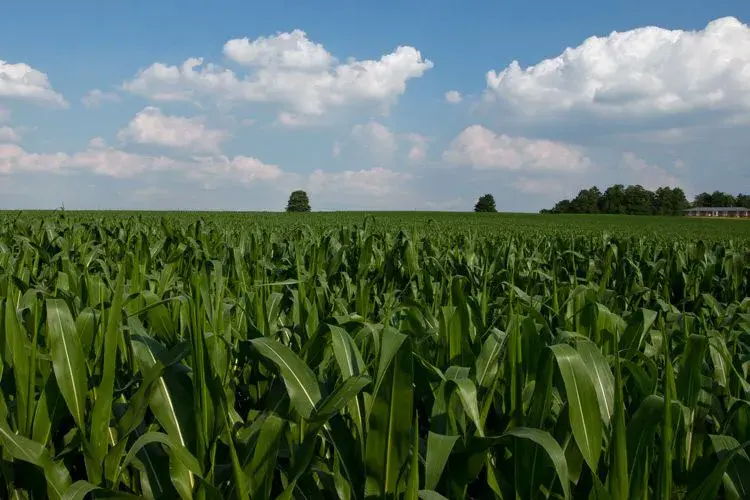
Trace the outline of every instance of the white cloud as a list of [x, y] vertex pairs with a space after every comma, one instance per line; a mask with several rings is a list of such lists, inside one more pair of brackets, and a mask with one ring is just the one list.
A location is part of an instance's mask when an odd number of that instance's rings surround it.
[[499, 72], [489, 71], [486, 76], [487, 89], [484, 96], [490, 101], [499, 101], [518, 115], [529, 117], [555, 117], [570, 112], [580, 112], [599, 117], [646, 118], [701, 111], [720, 111], [727, 114], [750, 111], [750, 29], [735, 18], [716, 19], [700, 31], [671, 30], [650, 26], [601, 37], [592, 36], [577, 47], [566, 49], [561, 55], [522, 69], [516, 60]]
[[341, 146], [339, 142], [338, 141], [334, 141], [332, 149], [332, 156], [333, 158], [337, 158], [340, 156], [341, 152]]
[[91, 171], [96, 174], [118, 178], [131, 178], [148, 171], [158, 171], [171, 170], [179, 167], [178, 161], [162, 156], [150, 156], [133, 154], [112, 148], [106, 149], [90, 149], [73, 155], [66, 159], [62, 166], [69, 168], [78, 168]]
[[101, 137], [95, 137], [91, 139], [90, 140], [88, 144], [90, 149], [102, 149], [107, 148], [107, 145], [105, 140]]
[[312, 202], [322, 207], [331, 206], [344, 206], [360, 209], [372, 208], [385, 209], [404, 208], [411, 200], [410, 192], [406, 183], [413, 177], [409, 174], [395, 171], [381, 167], [377, 168], [336, 172], [326, 172], [320, 169], [315, 170], [309, 177], [307, 183], [307, 189], [313, 197]]
[[351, 133], [352, 137], [360, 144], [369, 150], [375, 160], [379, 162], [386, 163], [392, 161], [397, 148], [396, 136], [385, 126], [378, 122], [373, 121], [366, 124], [359, 124], [354, 126]]
[[454, 104], [460, 103], [463, 99], [463, 97], [460, 92], [459, 92], [455, 90], [451, 90], [447, 92], [446, 92], [444, 96], [447, 103]]
[[269, 102], [280, 104], [285, 111], [301, 115], [320, 116], [335, 108], [368, 103], [387, 108], [405, 91], [408, 80], [420, 77], [433, 66], [432, 62], [424, 58], [418, 50], [409, 46], [402, 46], [376, 60], [349, 60], [345, 63], [339, 63], [321, 45], [309, 41], [304, 32], [298, 30], [252, 41], [245, 39], [229, 40], [223, 48], [226, 56], [249, 67], [250, 73], [239, 77], [235, 72], [209, 63], [204, 65], [203, 58], [189, 58], [180, 67], [157, 63], [138, 72], [134, 79], [123, 84], [124, 90], [158, 101], [190, 101], [209, 96], [221, 101]]
[[230, 59], [245, 66], [272, 67], [293, 70], [324, 70], [336, 62], [335, 58], [320, 44], [312, 42], [308, 39], [304, 31], [297, 29], [289, 33], [278, 33], [274, 36], [268, 37], [260, 37], [252, 42], [247, 38], [229, 40], [224, 46], [223, 52]]
[[292, 128], [297, 128], [304, 127], [310, 125], [308, 117], [299, 114], [283, 111], [278, 114], [276, 123], [285, 127]]
[[162, 146], [199, 152], [208, 152], [215, 153], [219, 151], [220, 143], [230, 137], [226, 131], [207, 128], [202, 118], [192, 118], [164, 115], [158, 107], [146, 107], [133, 118], [126, 128], [120, 130], [117, 135], [119, 140], [135, 143]]
[[130, 153], [107, 146], [101, 138], [93, 138], [86, 150], [69, 155], [65, 153], [47, 154], [29, 153], [19, 146], [12, 144], [0, 144], [0, 173], [37, 172], [64, 174], [86, 171], [96, 174], [116, 178], [132, 178], [147, 173], [168, 172], [174, 181], [176, 174], [182, 174], [187, 179], [208, 184], [223, 184], [239, 182], [247, 185], [258, 181], [269, 182], [281, 181], [286, 175], [279, 166], [264, 163], [259, 159], [246, 156], [237, 156], [230, 158], [225, 156], [195, 157], [189, 160], [176, 160], [168, 157], [136, 154]]
[[624, 170], [630, 174], [629, 176], [634, 179], [636, 184], [640, 184], [647, 189], [654, 190], [660, 187], [685, 187], [683, 182], [677, 177], [661, 166], [654, 164], [650, 164], [632, 152], [627, 152], [622, 155], [620, 163]]
[[443, 154], [443, 160], [449, 164], [470, 166], [476, 169], [529, 170], [572, 172], [583, 171], [592, 164], [579, 148], [563, 143], [545, 140], [537, 140], [497, 134], [479, 125], [473, 125], [462, 131], [451, 143], [448, 149]]
[[429, 146], [430, 139], [422, 135], [415, 133], [409, 133], [406, 137], [410, 144], [410, 147], [408, 155], [408, 159], [412, 162], [418, 162], [424, 160]]
[[51, 104], [65, 108], [68, 104], [61, 94], [57, 93], [52, 87], [46, 74], [24, 63], [12, 64], [0, 59], [0, 97], [15, 98]]
[[112, 92], [103, 91], [99, 89], [95, 89], [88, 92], [81, 100], [85, 107], [90, 108], [94, 108], [100, 106], [102, 102], [108, 101], [113, 102], [120, 102], [121, 100], [120, 96], [116, 93]]
[[281, 168], [276, 165], [267, 164], [256, 158], [244, 156], [238, 156], [231, 158], [224, 156], [216, 158], [195, 158], [195, 163], [189, 164], [188, 177], [210, 183], [214, 183], [218, 180], [229, 180], [250, 184], [256, 181], [275, 181], [285, 175]]
[[0, 129], [0, 143], [13, 143], [20, 142], [21, 138], [18, 131], [8, 126], [2, 126]]
[[177, 166], [177, 162], [168, 158], [137, 155], [110, 148], [106, 149], [95, 149], [91, 148], [71, 155], [64, 153], [45, 154], [31, 153], [16, 145], [0, 145], [0, 173], [25, 172], [67, 173], [78, 169], [87, 170], [96, 174], [119, 178], [130, 178], [147, 171], [167, 170]]

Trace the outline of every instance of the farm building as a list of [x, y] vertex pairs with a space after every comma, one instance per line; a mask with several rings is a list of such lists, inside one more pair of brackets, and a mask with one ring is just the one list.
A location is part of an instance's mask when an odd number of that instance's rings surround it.
[[695, 207], [684, 211], [687, 216], [710, 217], [735, 217], [750, 218], [750, 209], [741, 207]]

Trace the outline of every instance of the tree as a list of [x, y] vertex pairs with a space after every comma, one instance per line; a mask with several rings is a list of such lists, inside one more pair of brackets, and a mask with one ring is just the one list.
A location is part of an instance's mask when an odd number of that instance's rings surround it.
[[736, 202], [735, 197], [731, 194], [719, 191], [714, 191], [711, 196], [713, 205], [715, 207], [734, 207]]
[[597, 213], [599, 209], [601, 193], [598, 188], [595, 186], [588, 189], [580, 190], [577, 196], [571, 201], [569, 209], [574, 213]]
[[709, 207], [713, 206], [712, 203], [712, 199], [711, 194], [707, 193], [708, 192], [704, 192], [699, 194], [695, 197], [693, 205], [697, 207]]
[[475, 205], [474, 210], [476, 212], [497, 212], [494, 198], [492, 194], [486, 194], [481, 196]]
[[679, 215], [684, 209], [688, 207], [688, 203], [684, 192], [681, 188], [659, 187], [654, 194], [654, 213], [661, 215]]
[[740, 194], [736, 197], [736, 201], [735, 205], [738, 207], [749, 208], [750, 210], [750, 195], [744, 194]]
[[291, 193], [288, 202], [286, 209], [287, 212], [310, 212], [311, 209], [308, 196], [306, 192], [302, 190], [296, 190]]
[[625, 188], [622, 184], [616, 184], [608, 188], [607, 188], [601, 198], [600, 209], [601, 213], [614, 214], [625, 214], [625, 196], [624, 192]]
[[627, 214], [638, 215], [649, 215], [653, 214], [654, 206], [654, 193], [646, 189], [640, 185], [631, 185], [626, 188], [624, 192], [625, 198], [625, 210]]

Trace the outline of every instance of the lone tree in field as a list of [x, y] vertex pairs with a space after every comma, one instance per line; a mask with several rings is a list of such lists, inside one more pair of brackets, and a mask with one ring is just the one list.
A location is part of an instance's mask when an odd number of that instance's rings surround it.
[[310, 212], [311, 209], [308, 196], [306, 192], [302, 190], [296, 190], [291, 193], [286, 209], [287, 212]]
[[492, 194], [485, 194], [479, 198], [474, 208], [474, 212], [483, 212], [487, 213], [492, 212], [497, 212], [494, 198]]

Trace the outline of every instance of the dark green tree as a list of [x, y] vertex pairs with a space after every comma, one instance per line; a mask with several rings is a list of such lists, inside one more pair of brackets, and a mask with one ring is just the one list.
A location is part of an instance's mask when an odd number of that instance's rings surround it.
[[735, 206], [736, 200], [734, 196], [728, 193], [723, 192], [719, 191], [714, 191], [711, 195], [712, 206], [717, 207], [731, 207]]
[[744, 194], [739, 194], [736, 198], [735, 202], [735, 206], [740, 207], [746, 208], [750, 209], [750, 195]]
[[658, 215], [676, 215], [689, 206], [683, 190], [679, 188], [659, 187], [654, 194], [654, 213]]
[[575, 198], [571, 201], [569, 209], [572, 213], [599, 213], [599, 202], [601, 195], [601, 193], [597, 187], [594, 186], [589, 189], [582, 189]]
[[631, 185], [626, 188], [624, 192], [626, 206], [625, 210], [627, 214], [640, 215], [649, 215], [654, 213], [654, 194], [640, 185]]
[[494, 198], [492, 194], [485, 194], [479, 198], [474, 208], [474, 212], [486, 212], [484, 213], [493, 212], [497, 212]]
[[291, 193], [288, 202], [286, 209], [287, 212], [310, 212], [311, 209], [308, 196], [306, 192], [302, 190], [296, 190]]
[[625, 188], [622, 184], [616, 184], [606, 189], [600, 200], [600, 210], [602, 213], [613, 214], [625, 214], [625, 196], [624, 192]]
[[699, 194], [695, 197], [693, 205], [696, 207], [709, 207], [713, 206], [712, 194], [705, 192]]
[[556, 203], [552, 210], [551, 209], [551, 213], [570, 213], [570, 209], [571, 201], [567, 199], [565, 199]]

